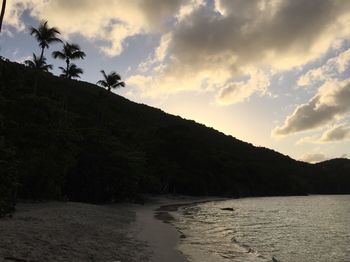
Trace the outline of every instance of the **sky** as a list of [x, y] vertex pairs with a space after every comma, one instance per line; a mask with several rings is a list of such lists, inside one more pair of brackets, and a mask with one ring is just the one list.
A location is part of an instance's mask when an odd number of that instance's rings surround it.
[[[114, 92], [136, 102], [159, 108], [166, 112], [199, 122], [254, 145], [270, 148], [299, 160], [317, 162], [333, 158], [350, 157], [350, 1], [344, 0], [146, 0], [8, 0], [3, 32], [0, 36], [0, 55], [14, 61], [22, 62], [31, 57], [33, 52], [40, 54], [38, 44], [29, 33], [30, 26], [37, 27], [41, 20], [48, 20], [49, 25], [59, 28], [63, 40], [78, 44], [87, 55], [86, 59], [75, 63], [85, 70], [81, 80], [95, 83], [102, 78], [99, 70], [116, 71], [121, 75], [127, 86]], [[58, 67], [63, 65], [63, 61], [51, 59], [51, 52], [62, 49], [61, 44], [53, 44], [45, 53], [49, 63], [54, 65], [53, 74], [60, 74]]]

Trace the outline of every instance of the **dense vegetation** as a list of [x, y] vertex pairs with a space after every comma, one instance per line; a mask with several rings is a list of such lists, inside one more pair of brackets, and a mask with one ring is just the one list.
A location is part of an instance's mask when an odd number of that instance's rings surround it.
[[197, 195], [255, 196], [290, 195], [313, 193], [350, 193], [350, 160], [340, 160], [313, 165], [300, 162], [268, 149], [255, 147], [200, 124], [164, 113], [160, 110], [132, 102], [95, 85], [59, 77], [18, 64], [1, 60], [0, 65], [0, 213], [10, 211], [16, 198], [37, 200], [46, 199], [67, 199], [76, 201], [103, 202], [133, 199], [143, 193], [176, 193]]

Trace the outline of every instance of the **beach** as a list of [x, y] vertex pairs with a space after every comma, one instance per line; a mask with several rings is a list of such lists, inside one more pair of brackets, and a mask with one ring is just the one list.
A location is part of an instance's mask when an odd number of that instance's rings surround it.
[[88, 205], [90, 204], [63, 202], [49, 202], [51, 203], [18, 204], [15, 212], [12, 217], [2, 218], [0, 221], [0, 261], [122, 261], [147, 261], [149, 254], [147, 247], [147, 243], [140, 241], [134, 238], [133, 228], [135, 224], [135, 214], [128, 206], [120, 205], [108, 206]]
[[153, 197], [143, 205], [129, 204], [101, 205], [67, 202], [21, 203], [17, 205], [16, 210], [11, 216], [0, 219], [0, 261], [120, 261], [124, 262], [143, 261], [158, 262], [162, 261], [173, 262], [183, 262], [187, 261], [184, 255], [179, 252], [176, 247], [181, 235], [169, 222], [172, 218], [171, 212], [175, 211], [179, 206], [196, 202], [208, 201], [210, 199], [179, 197]]

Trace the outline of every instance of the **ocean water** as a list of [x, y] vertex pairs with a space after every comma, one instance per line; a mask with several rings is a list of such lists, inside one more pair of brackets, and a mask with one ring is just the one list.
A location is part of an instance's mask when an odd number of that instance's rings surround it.
[[[174, 225], [187, 237], [181, 239], [178, 248], [193, 262], [229, 262], [272, 261], [273, 256], [277, 261], [286, 262], [350, 262], [350, 196], [308, 196], [304, 197], [290, 197], [250, 198], [206, 203], [185, 207], [180, 210]], [[234, 211], [221, 210], [224, 208], [233, 208]]]

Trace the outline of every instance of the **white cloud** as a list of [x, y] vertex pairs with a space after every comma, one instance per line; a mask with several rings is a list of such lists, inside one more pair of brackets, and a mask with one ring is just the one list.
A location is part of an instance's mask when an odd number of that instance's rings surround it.
[[128, 85], [131, 85], [140, 87], [140, 88], [145, 90], [142, 91], [145, 91], [147, 86], [151, 84], [152, 82], [152, 77], [148, 77], [141, 75], [134, 75], [130, 77], [126, 80], [126, 81]]
[[315, 82], [323, 81], [327, 80], [327, 68], [321, 67], [319, 68], [313, 69], [309, 71], [303, 75], [298, 79], [297, 84], [302, 87], [306, 87], [312, 85], [310, 84], [315, 84]]
[[310, 136], [309, 136], [302, 138], [298, 141], [297, 140], [297, 145], [308, 144], [324, 144], [329, 143], [340, 142], [349, 141], [350, 139], [350, 125], [348, 124], [339, 124], [341, 125], [336, 125], [324, 131], [321, 135], [317, 134]]
[[328, 60], [325, 64], [320, 67], [312, 69], [307, 72], [300, 77], [297, 82], [299, 86], [305, 87], [325, 81], [329, 81], [336, 78], [341, 74], [345, 72], [348, 68], [350, 63], [350, 49], [346, 49], [348, 50], [342, 52], [336, 56]]
[[283, 125], [275, 128], [272, 132], [273, 136], [283, 136], [299, 132], [318, 129], [334, 121], [344, 118], [350, 111], [350, 82], [339, 82], [335, 81], [325, 83], [319, 90], [318, 92], [308, 103], [298, 106], [292, 114], [287, 117]]
[[226, 85], [220, 92], [217, 98], [217, 102], [222, 105], [226, 105], [240, 102], [245, 100], [249, 98], [252, 94], [256, 93], [261, 94], [265, 94], [270, 84], [269, 76], [262, 71], [254, 69], [251, 70], [246, 73], [249, 75], [249, 80], [245, 81], [235, 82], [231, 82]]

